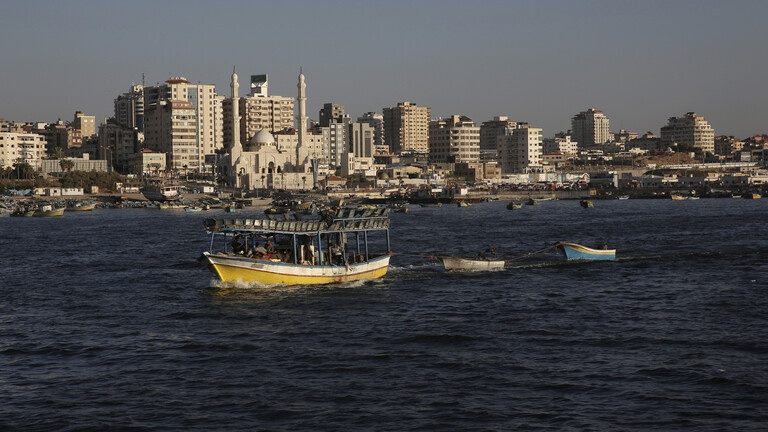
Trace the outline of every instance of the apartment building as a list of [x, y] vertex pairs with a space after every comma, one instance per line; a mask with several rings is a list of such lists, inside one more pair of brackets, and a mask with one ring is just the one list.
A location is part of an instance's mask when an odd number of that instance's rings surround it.
[[383, 109], [385, 140], [388, 144], [391, 152], [396, 154], [409, 153], [418, 153], [425, 154], [429, 153], [429, 126], [431, 111], [430, 107], [422, 107], [408, 101], [405, 101], [393, 107]]
[[430, 162], [435, 163], [478, 163], [480, 159], [480, 129], [468, 116], [454, 115], [448, 118], [440, 119], [429, 122], [429, 150]]
[[367, 112], [357, 118], [357, 123], [364, 123], [370, 125], [373, 131], [373, 136], [374, 154], [389, 154], [389, 148], [385, 142], [384, 121], [383, 115], [375, 112]]
[[698, 115], [694, 112], [689, 112], [681, 117], [669, 117], [667, 125], [662, 127], [660, 131], [660, 138], [662, 146], [671, 148], [677, 152], [682, 147], [690, 147], [702, 150], [704, 152], [715, 153], [715, 131], [704, 117]]
[[525, 127], [519, 127], [513, 130], [512, 135], [505, 135], [499, 143], [499, 151], [502, 173], [507, 174], [533, 172], [538, 171], [542, 169], [542, 128], [533, 128], [526, 125]]
[[573, 117], [571, 122], [573, 139], [578, 143], [581, 148], [587, 148], [597, 145], [601, 145], [612, 140], [610, 131], [609, 118], [600, 110], [591, 108], [586, 111], [581, 112]]
[[40, 166], [41, 162], [46, 155], [46, 140], [44, 136], [36, 133], [26, 132], [19, 130], [15, 132], [0, 132], [0, 167], [5, 168], [13, 167], [14, 164], [21, 163], [26, 163], [36, 168]]
[[506, 116], [495, 116], [492, 120], [483, 122], [480, 126], [480, 159], [482, 162], [495, 161], [498, 157], [498, 138], [510, 135], [517, 126], [518, 122], [511, 120]]
[[[204, 169], [205, 155], [213, 155], [216, 150], [223, 147], [223, 120], [221, 104], [222, 99], [216, 95], [214, 84], [194, 84], [183, 77], [171, 77], [160, 86], [144, 87], [145, 139], [152, 140], [145, 145], [158, 151], [166, 151], [161, 148], [183, 150], [184, 153], [167, 155], [168, 169], [183, 170], [182, 165], [187, 165], [186, 170], [191, 171]], [[169, 129], [153, 130], [151, 127], [164, 127], [171, 126], [177, 134], [169, 134]], [[150, 109], [154, 117], [152, 121], [148, 120]], [[194, 141], [194, 151], [191, 147], [190, 141]]]
[[136, 129], [143, 133], [144, 129], [144, 86], [133, 84], [129, 91], [115, 98], [114, 103], [114, 117], [117, 125], [126, 129]]

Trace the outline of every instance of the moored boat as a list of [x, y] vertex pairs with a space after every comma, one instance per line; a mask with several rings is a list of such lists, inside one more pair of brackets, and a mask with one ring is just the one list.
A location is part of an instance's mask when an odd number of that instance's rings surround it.
[[758, 193], [746, 193], [742, 195], [742, 198], [747, 199], [760, 199], [763, 197]]
[[505, 268], [506, 260], [501, 260], [481, 259], [479, 258], [473, 259], [449, 256], [439, 256], [440, 261], [441, 260], [446, 271], [453, 272], [466, 272], [489, 271], [495, 271], [502, 270]]
[[589, 200], [584, 199], [580, 200], [580, 205], [584, 208], [592, 208], [594, 207], [594, 203], [590, 200]]
[[58, 217], [63, 216], [66, 207], [61, 207], [57, 208], [50, 204], [45, 204], [40, 206], [37, 210], [34, 211], [33, 216], [36, 217]]
[[563, 252], [567, 260], [616, 260], [616, 249], [594, 249], [578, 244], [566, 242], [558, 242], [554, 246]]
[[[334, 214], [326, 213], [321, 220], [280, 221], [265, 219], [237, 219], [221, 220], [207, 219], [204, 223], [205, 229], [212, 237], [210, 250], [203, 253], [211, 271], [223, 282], [243, 282], [264, 285], [308, 285], [338, 283], [378, 279], [387, 274], [390, 258], [389, 220], [388, 208], [372, 210], [340, 209]], [[374, 252], [369, 249], [369, 241], [376, 234], [383, 234], [386, 250]], [[217, 252], [212, 251], [217, 238], [223, 241], [223, 248]], [[258, 244], [264, 239], [269, 240], [272, 248]], [[377, 242], [380, 249], [383, 242]]]
[[171, 181], [163, 179], [147, 179], [141, 191], [145, 198], [151, 201], [156, 201], [161, 202], [177, 200], [181, 197], [180, 192], [180, 186], [177, 184]]
[[94, 210], [96, 206], [96, 202], [76, 202], [66, 207], [66, 211], [90, 211]]
[[509, 203], [508, 203], [506, 207], [506, 208], [510, 210], [517, 209], [521, 209], [523, 205], [522, 203], [518, 203], [513, 201]]

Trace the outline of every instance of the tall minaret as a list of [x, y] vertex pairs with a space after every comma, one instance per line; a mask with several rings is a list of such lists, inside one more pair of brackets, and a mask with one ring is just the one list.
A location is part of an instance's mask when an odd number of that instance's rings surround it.
[[306, 101], [306, 86], [305, 79], [302, 68], [300, 68], [300, 73], [298, 77], [298, 82], [297, 86], [298, 90], [298, 95], [297, 99], [299, 104], [299, 111], [297, 128], [299, 133], [299, 140], [298, 147], [302, 147], [304, 145], [307, 131]]
[[232, 91], [231, 95], [232, 101], [232, 130], [233, 140], [230, 152], [233, 168], [235, 163], [242, 154], [242, 145], [240, 139], [240, 126], [239, 103], [239, 90], [238, 75], [236, 74], [235, 67], [233, 67], [233, 72], [231, 78], [231, 82], [230, 86]]

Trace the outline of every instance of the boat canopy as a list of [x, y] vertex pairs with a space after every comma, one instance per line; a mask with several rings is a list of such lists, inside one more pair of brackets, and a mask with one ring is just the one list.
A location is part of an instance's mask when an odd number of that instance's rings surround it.
[[390, 226], [390, 220], [388, 216], [389, 208], [381, 209], [340, 209], [333, 215], [328, 215], [320, 220], [302, 221], [281, 221], [266, 219], [206, 219], [203, 223], [207, 232], [212, 233], [248, 233], [304, 234], [309, 235], [321, 233], [335, 233], [388, 230]]

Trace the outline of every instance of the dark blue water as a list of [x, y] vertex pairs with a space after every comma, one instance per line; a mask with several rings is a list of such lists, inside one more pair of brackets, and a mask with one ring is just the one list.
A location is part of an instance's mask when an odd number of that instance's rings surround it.
[[[389, 431], [624, 430], [759, 431], [768, 425], [768, 200], [703, 199], [696, 201], [647, 200], [597, 201], [593, 209], [582, 209], [576, 201], [549, 202], [509, 212], [502, 201], [468, 207], [414, 208], [407, 214], [393, 214], [393, 267], [383, 280], [344, 286], [258, 289], [220, 286], [196, 260], [209, 243], [200, 223], [204, 217], [232, 217], [211, 211], [191, 214], [139, 209], [68, 213], [61, 219], [0, 218], [0, 430], [276, 430]], [[442, 253], [471, 256], [491, 245], [513, 260], [513, 268], [504, 272], [460, 275], [444, 273], [428, 255]], [[558, 240], [597, 245], [604, 241], [619, 251], [617, 262], [568, 263], [549, 246]]]

